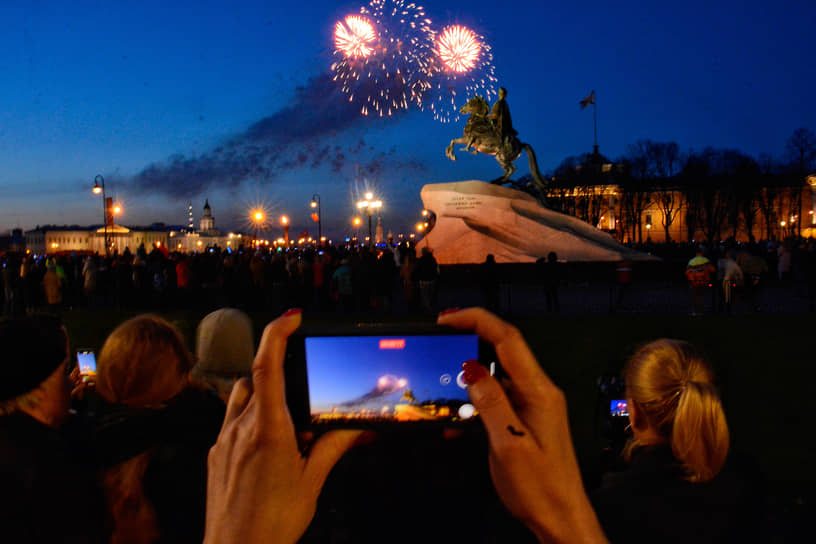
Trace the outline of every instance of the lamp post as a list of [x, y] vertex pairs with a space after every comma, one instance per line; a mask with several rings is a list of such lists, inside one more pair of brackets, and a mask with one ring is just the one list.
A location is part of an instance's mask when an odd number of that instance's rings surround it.
[[359, 228], [362, 223], [362, 219], [359, 217], [354, 216], [352, 220], [352, 224], [354, 228], [353, 237], [354, 240], [356, 241], [359, 236]]
[[[318, 234], [318, 241], [322, 243], [322, 220], [320, 194], [314, 193], [310, 204], [311, 208], [317, 210]], [[312, 216], [314, 219], [314, 214]]]
[[378, 200], [373, 200], [373, 194], [369, 192], [365, 194], [365, 199], [357, 202], [357, 208], [360, 210], [365, 212], [368, 217], [369, 235], [369, 246], [373, 245], [372, 222], [372, 215], [382, 207], [382, 201]]
[[284, 236], [286, 247], [288, 247], [289, 243], [289, 218], [285, 215], [281, 215], [280, 222], [284, 229]]
[[104, 176], [98, 174], [94, 179], [94, 186], [92, 190], [93, 194], [101, 194], [103, 202], [104, 239], [105, 251], [106, 256], [109, 256], [110, 248], [108, 233], [108, 201], [106, 196]]
[[264, 214], [262, 210], [255, 210], [251, 215], [251, 219], [254, 227], [255, 235], [255, 245], [258, 246], [258, 231], [260, 227], [262, 227], [265, 218]]

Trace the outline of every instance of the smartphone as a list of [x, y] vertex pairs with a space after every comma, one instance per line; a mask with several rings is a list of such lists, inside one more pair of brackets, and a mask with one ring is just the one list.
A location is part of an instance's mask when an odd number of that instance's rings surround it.
[[470, 426], [478, 415], [467, 394], [461, 363], [476, 359], [495, 375], [499, 372], [493, 348], [474, 334], [434, 325], [417, 326], [358, 326], [346, 329], [304, 330], [289, 338], [285, 371], [287, 382], [287, 401], [296, 427], [367, 428], [409, 428]]
[[87, 382], [89, 379], [95, 376], [97, 371], [95, 355], [94, 351], [86, 349], [77, 350], [77, 364], [80, 370], [80, 374], [83, 380]]
[[628, 407], [628, 403], [626, 399], [614, 399], [610, 401], [610, 416], [615, 417], [629, 417]]

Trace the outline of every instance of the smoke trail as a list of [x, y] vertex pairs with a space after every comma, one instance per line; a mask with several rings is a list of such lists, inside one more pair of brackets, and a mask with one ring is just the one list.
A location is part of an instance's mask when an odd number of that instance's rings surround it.
[[[293, 100], [277, 112], [256, 122], [245, 131], [229, 139], [221, 145], [200, 155], [174, 155], [163, 161], [150, 164], [129, 181], [129, 185], [138, 192], [160, 193], [177, 198], [197, 196], [210, 187], [238, 186], [246, 180], [271, 181], [283, 171], [301, 168], [317, 168], [327, 164], [333, 173], [339, 173], [349, 160], [368, 155], [362, 169], [369, 172], [380, 172], [385, 161], [393, 152], [369, 155], [375, 150], [360, 139], [341, 146], [325, 140], [371, 120], [361, 115], [358, 108], [348, 101], [330, 74], [322, 74], [309, 79], [306, 84], [297, 88]], [[401, 162], [396, 160], [388, 160], [394, 167], [423, 168], [414, 161]]]
[[398, 378], [392, 375], [386, 375], [380, 377], [375, 387], [364, 394], [354, 399], [341, 403], [340, 406], [347, 407], [351, 407], [365, 403], [369, 401], [384, 397], [400, 390], [406, 387], [408, 383], [405, 378]]

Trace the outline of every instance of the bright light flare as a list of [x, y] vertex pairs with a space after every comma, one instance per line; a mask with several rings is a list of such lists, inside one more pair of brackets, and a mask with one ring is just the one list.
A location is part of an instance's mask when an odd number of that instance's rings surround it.
[[437, 40], [437, 52], [441, 61], [450, 69], [459, 73], [465, 73], [475, 67], [481, 53], [482, 45], [473, 31], [460, 25], [455, 25], [444, 28]]
[[346, 57], [355, 58], [366, 58], [374, 51], [373, 46], [377, 37], [373, 26], [366, 18], [359, 16], [347, 16], [344, 21], [337, 22], [335, 28], [335, 45], [338, 51], [342, 52]]

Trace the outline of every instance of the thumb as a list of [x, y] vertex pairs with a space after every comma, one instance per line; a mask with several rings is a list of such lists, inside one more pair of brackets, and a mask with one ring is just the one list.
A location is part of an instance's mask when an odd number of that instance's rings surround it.
[[329, 473], [346, 451], [352, 448], [365, 431], [345, 430], [339, 430], [329, 432], [319, 438], [313, 445], [309, 454], [305, 471], [311, 481], [317, 485], [317, 492], [321, 488]]
[[466, 374], [465, 379], [468, 384], [467, 390], [471, 400], [481, 417], [491, 443], [495, 445], [498, 441], [503, 440], [508, 431], [512, 427], [514, 433], [527, 433], [526, 427], [515, 412], [504, 390], [497, 380], [488, 374], [487, 370], [481, 365], [473, 360], [464, 364]]

